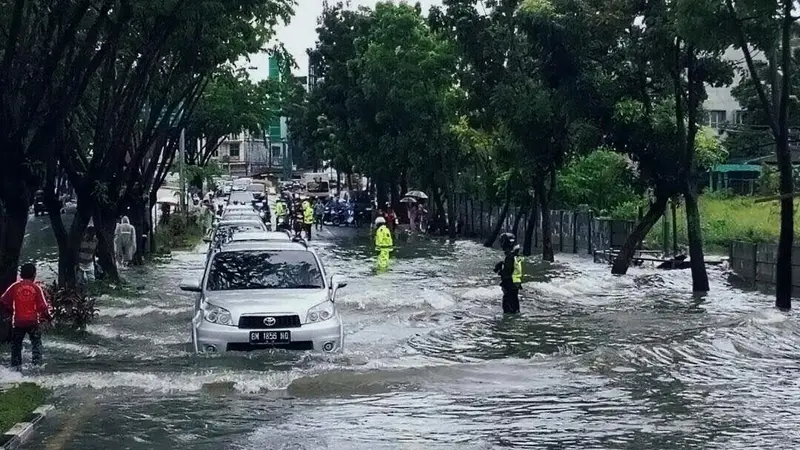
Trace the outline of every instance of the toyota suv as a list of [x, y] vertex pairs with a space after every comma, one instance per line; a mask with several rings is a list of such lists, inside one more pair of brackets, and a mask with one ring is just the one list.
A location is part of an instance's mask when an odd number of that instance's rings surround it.
[[198, 293], [192, 325], [192, 340], [196, 352], [246, 351], [273, 348], [322, 351], [328, 353], [342, 351], [344, 339], [342, 321], [335, 304], [336, 292], [347, 284], [328, 276], [317, 254], [303, 242], [263, 241], [259, 242], [232, 242], [225, 244], [209, 257], [203, 277], [199, 283], [183, 283], [181, 290]]

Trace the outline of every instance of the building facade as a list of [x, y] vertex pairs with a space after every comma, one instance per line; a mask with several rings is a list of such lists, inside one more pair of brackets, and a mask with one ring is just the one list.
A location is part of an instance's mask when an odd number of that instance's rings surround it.
[[[291, 171], [291, 152], [289, 148], [287, 120], [285, 117], [275, 117], [265, 122], [261, 135], [244, 132], [228, 136], [212, 157], [226, 172], [235, 177], [253, 176], [268, 173], [282, 172], [288, 166]], [[274, 80], [280, 80], [280, 72], [278, 62], [274, 57], [270, 56], [268, 78]]]

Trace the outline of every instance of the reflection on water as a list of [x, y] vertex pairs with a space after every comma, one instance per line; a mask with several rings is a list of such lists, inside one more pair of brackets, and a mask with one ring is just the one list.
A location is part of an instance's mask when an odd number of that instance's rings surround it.
[[[119, 444], [122, 435], [125, 448], [257, 449], [508, 448], [584, 449], [794, 448], [800, 444], [800, 392], [796, 375], [800, 367], [800, 327], [793, 316], [772, 311], [769, 297], [731, 289], [719, 267], [711, 269], [712, 291], [706, 298], [691, 295], [690, 273], [637, 268], [625, 277], [610, 276], [608, 267], [566, 254], [554, 266], [528, 261], [520, 317], [503, 317], [500, 313], [500, 292], [491, 269], [500, 254], [469, 241], [415, 240], [399, 247], [389, 273], [373, 275], [374, 256], [366, 232], [325, 229], [313, 243], [329, 270], [349, 278], [337, 301], [346, 322], [346, 349], [341, 355], [276, 352], [195, 356], [188, 346], [192, 297], [177, 290], [178, 281], [202, 273], [203, 252], [183, 253], [156, 267], [132, 269], [125, 274], [142, 291], [124, 298], [102, 297], [98, 321], [81, 337], [46, 336], [47, 365], [42, 373], [28, 377], [55, 389], [59, 412], [30, 446], [37, 449], [63, 434], [69, 416], [87, 414], [65, 441], [64, 449], [105, 449]], [[0, 368], [0, 379], [14, 380], [20, 377]]]

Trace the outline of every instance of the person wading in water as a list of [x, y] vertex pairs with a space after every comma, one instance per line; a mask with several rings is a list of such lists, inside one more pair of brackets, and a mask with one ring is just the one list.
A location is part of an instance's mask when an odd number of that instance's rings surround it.
[[504, 233], [500, 238], [500, 244], [502, 249], [505, 253], [505, 259], [497, 263], [493, 271], [501, 276], [501, 285], [503, 292], [503, 298], [502, 305], [504, 314], [514, 314], [519, 313], [519, 292], [521, 287], [522, 269], [522, 259], [519, 255], [520, 251], [520, 247], [516, 244], [516, 237], [511, 233]]

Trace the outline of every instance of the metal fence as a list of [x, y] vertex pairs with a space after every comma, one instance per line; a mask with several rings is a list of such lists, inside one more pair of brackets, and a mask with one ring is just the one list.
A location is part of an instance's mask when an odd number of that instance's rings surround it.
[[[563, 253], [593, 254], [621, 248], [634, 226], [634, 222], [626, 220], [613, 220], [608, 218], [596, 217], [592, 211], [555, 210], [550, 212], [551, 224], [551, 234], [554, 251]], [[457, 197], [456, 210], [456, 220], [461, 224], [461, 233], [467, 236], [483, 238], [489, 236], [499, 220], [502, 207], [475, 200], [461, 194]], [[512, 230], [520, 209], [515, 207], [510, 210], [501, 227], [502, 232]], [[538, 225], [532, 234], [532, 247], [541, 247], [541, 220], [537, 220]], [[519, 242], [527, 234], [528, 216], [521, 218], [517, 234]]]

